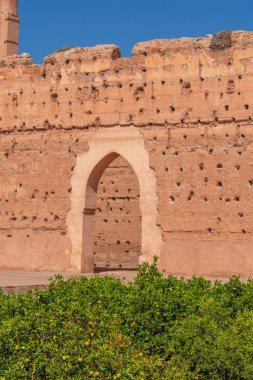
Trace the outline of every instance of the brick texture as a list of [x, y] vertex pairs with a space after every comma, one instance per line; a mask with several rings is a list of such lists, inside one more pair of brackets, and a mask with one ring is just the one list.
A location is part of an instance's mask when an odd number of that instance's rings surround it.
[[[92, 137], [100, 129], [117, 126], [124, 128], [131, 125], [141, 131], [150, 160], [150, 167], [156, 175], [157, 223], [162, 232], [163, 244], [160, 260], [162, 269], [175, 274], [204, 274], [222, 276], [233, 274], [253, 275], [253, 214], [252, 209], [253, 183], [253, 105], [251, 96], [253, 85], [253, 32], [227, 32], [217, 36], [193, 39], [159, 40], [136, 44], [131, 58], [120, 58], [119, 48], [114, 45], [103, 45], [90, 48], [63, 49], [45, 58], [43, 65], [36, 65], [28, 55], [0, 58], [0, 267], [9, 268], [74, 270], [69, 258], [71, 246], [66, 227], [66, 216], [70, 209], [71, 178], [78, 156], [88, 151]], [[95, 241], [95, 264], [99, 267], [136, 267], [141, 245], [141, 233], [140, 191], [137, 176], [127, 162], [119, 158], [107, 168], [101, 178], [98, 190]]]

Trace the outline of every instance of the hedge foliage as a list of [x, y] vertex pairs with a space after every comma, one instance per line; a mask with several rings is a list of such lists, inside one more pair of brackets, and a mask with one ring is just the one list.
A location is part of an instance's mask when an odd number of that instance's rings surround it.
[[113, 277], [73, 278], [65, 281], [59, 276], [53, 279], [47, 290], [33, 290], [15, 295], [6, 295], [0, 292], [0, 379], [12, 380], [19, 379], [123, 379], [214, 380], [253, 379], [253, 279], [243, 284], [237, 276], [232, 278], [225, 284], [215, 283], [199, 278], [188, 280], [162, 276], [158, 271], [155, 262], [151, 265], [145, 264], [140, 267], [138, 276], [133, 283], [125, 284]]

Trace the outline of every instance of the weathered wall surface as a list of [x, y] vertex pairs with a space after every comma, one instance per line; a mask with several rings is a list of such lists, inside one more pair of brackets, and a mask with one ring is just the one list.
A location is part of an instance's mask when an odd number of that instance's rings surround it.
[[71, 191], [70, 178], [75, 162], [74, 156], [79, 151], [83, 151], [87, 148], [85, 143], [79, 143], [76, 137], [68, 133], [57, 134], [53, 132], [30, 134], [1, 135], [0, 142], [1, 159], [0, 176], [0, 264], [1, 268], [29, 268], [41, 270], [45, 267], [49, 268], [60, 267], [67, 270], [70, 266], [69, 261], [70, 244], [66, 234], [66, 215], [70, 205], [69, 195]]
[[95, 231], [95, 266], [99, 268], [136, 268], [138, 264], [138, 259], [141, 253], [141, 214], [139, 202], [140, 193], [138, 180], [132, 168], [125, 159], [118, 157], [107, 168], [101, 178], [97, 195], [97, 207]]
[[[233, 32], [214, 37], [196, 39], [160, 40], [137, 44], [133, 51], [133, 58], [121, 58], [117, 46], [99, 46], [94, 48], [62, 50], [46, 57], [44, 65], [36, 66], [28, 56], [8, 57], [0, 61], [0, 236], [0, 267], [12, 268], [75, 270], [69, 259], [71, 245], [66, 226], [66, 216], [70, 208], [71, 178], [78, 155], [88, 151], [94, 133], [101, 128], [117, 126], [124, 128], [131, 125], [141, 131], [150, 160], [150, 166], [157, 177], [157, 223], [162, 233], [163, 245], [160, 257], [160, 266], [168, 272], [176, 274], [222, 276], [239, 273], [245, 276], [253, 275], [253, 216], [252, 207], [253, 181], [252, 161], [253, 153], [252, 99], [251, 94], [253, 86], [253, 32]], [[119, 169], [114, 171], [115, 183], [121, 176]]]

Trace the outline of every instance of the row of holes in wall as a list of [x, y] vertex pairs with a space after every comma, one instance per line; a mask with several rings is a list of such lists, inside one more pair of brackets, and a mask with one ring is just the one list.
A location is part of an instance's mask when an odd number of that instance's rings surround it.
[[[192, 92], [191, 86], [190, 82], [185, 81], [180, 78], [179, 82], [182, 87], [182, 94], [191, 94]], [[235, 83], [231, 78], [227, 83], [227, 88], [226, 93], [232, 95], [235, 91]], [[90, 91], [93, 96], [98, 96], [98, 87], [94, 86], [88, 87], [84, 87], [85, 91]], [[134, 95], [136, 95], [144, 93], [144, 87], [147, 85], [145, 81], [142, 86], [138, 86], [135, 90]], [[8, 95], [12, 97], [12, 102], [18, 106], [18, 95], [14, 93], [14, 94], [9, 93]], [[51, 101], [58, 101], [59, 95], [51, 90]], [[171, 105], [169, 108], [170, 112], [175, 112], [176, 109], [174, 105]], [[249, 104], [244, 104], [243, 106], [245, 110], [249, 110]], [[229, 110], [229, 104], [224, 105], [224, 110], [227, 111]], [[210, 92], [206, 91], [204, 93], [205, 98], [207, 98]], [[222, 91], [220, 94], [220, 98], [223, 98], [224, 93]], [[145, 112], [143, 108], [140, 108], [139, 113]], [[122, 83], [118, 83], [118, 87], [123, 87]], [[162, 85], [165, 85], [165, 80], [161, 80]], [[69, 100], [67, 104], [72, 105], [72, 101]], [[237, 95], [241, 95], [241, 91], [237, 91]], [[156, 109], [156, 113], [160, 113], [160, 109]], [[78, 87], [78, 91], [81, 91], [83, 89], [80, 87]], [[20, 90], [20, 95], [23, 95], [23, 90]], [[68, 87], [65, 87], [65, 91], [69, 91]], [[30, 102], [30, 106], [33, 106], [34, 102]], [[92, 111], [86, 111], [87, 114], [92, 113]], [[242, 79], [241, 74], [237, 78]], [[73, 113], [70, 113], [70, 117], [73, 117]], [[137, 102], [139, 99], [139, 95], [136, 98]], [[33, 89], [33, 94], [37, 93]], [[154, 101], [155, 97], [154, 96], [151, 97]], [[107, 86], [104, 82], [104, 87], [108, 87]], [[219, 82], [222, 78], [218, 78]], [[44, 102], [41, 104], [45, 105], [46, 103]], [[121, 101], [125, 100], [122, 97]], [[8, 102], [5, 106], [8, 107]], [[212, 112], [217, 113], [217, 110]], [[106, 101], [108, 100], [104, 99], [106, 103]], [[129, 85], [132, 86], [132, 84]], [[57, 116], [59, 115], [54, 115]]]

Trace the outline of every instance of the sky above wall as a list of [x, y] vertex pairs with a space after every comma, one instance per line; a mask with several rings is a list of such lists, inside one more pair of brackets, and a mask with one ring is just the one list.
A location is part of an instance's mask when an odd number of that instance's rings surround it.
[[20, 45], [20, 53], [29, 53], [37, 63], [43, 62], [43, 57], [60, 48], [68, 46], [76, 46], [85, 47], [100, 44], [115, 44], [120, 47], [122, 56], [131, 56], [132, 47], [138, 42], [159, 38], [197, 37], [216, 33], [223, 30], [253, 30], [253, 0], [113, 0], [19, 0], [19, 12], [21, 20]]

